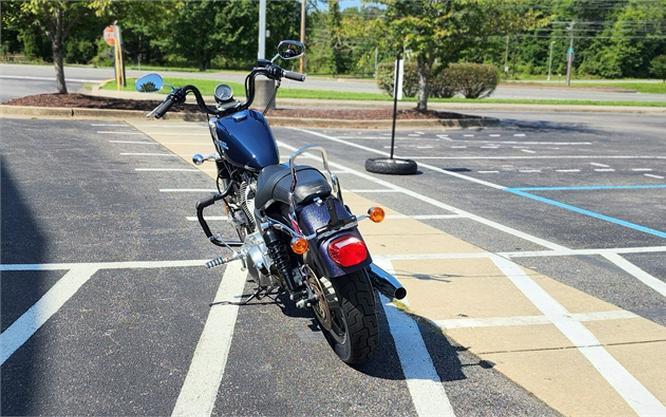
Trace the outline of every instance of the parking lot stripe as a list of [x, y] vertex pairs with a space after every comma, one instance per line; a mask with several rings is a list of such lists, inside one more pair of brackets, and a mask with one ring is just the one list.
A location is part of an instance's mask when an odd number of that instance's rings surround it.
[[507, 155], [505, 156], [424, 156], [400, 156], [403, 158], [421, 160], [501, 160], [506, 159], [510, 160], [515, 159], [636, 159], [659, 160], [666, 159], [666, 156], [645, 156], [617, 155], [599, 156], [577, 155]]
[[532, 154], [537, 152], [536, 151], [528, 149], [519, 149], [523, 152], [530, 153]]
[[501, 171], [495, 170], [483, 170], [479, 171], [476, 172], [480, 173], [498, 173]]
[[194, 169], [182, 168], [136, 168], [133, 170], [141, 172], [200, 172], [200, 170], [195, 168]]
[[[384, 296], [380, 294], [380, 299], [401, 365], [406, 382], [416, 411], [419, 417], [444, 417], [455, 416], [455, 414], [422, 336], [417, 323], [406, 314], [400, 311]], [[391, 262], [379, 256], [374, 262], [388, 272], [394, 274]]]
[[558, 191], [581, 190], [606, 190], [629, 189], [645, 189], [666, 188], [666, 184], [642, 184], [640, 185], [600, 185], [578, 186], [555, 186], [547, 187], [549, 186], [542, 187], [538, 186], [532, 187], [513, 187], [509, 190], [532, 191]]
[[410, 219], [419, 220], [429, 220], [448, 219], [452, 219], [467, 218], [467, 216], [460, 214], [454, 214], [432, 215], [404, 215], [387, 215], [385, 219], [390, 220]]
[[615, 170], [616, 169], [608, 168], [598, 168], [593, 170], [596, 172], [614, 172]]
[[[331, 162], [330, 165], [336, 168], [343, 169], [354, 172], [356, 176], [360, 177], [389, 188], [399, 190], [405, 194], [434, 206], [459, 214], [466, 215], [471, 219], [496, 229], [531, 242], [536, 243], [544, 247], [555, 250], [566, 249], [565, 247], [493, 221], [460, 209], [454, 207], [432, 198], [405, 188], [396, 185], [392, 183], [375, 177], [340, 164]], [[504, 189], [505, 187], [478, 179], [447, 171], [426, 164], [422, 164], [423, 167], [447, 174], [457, 176], [459, 175], [465, 179], [480, 183], [498, 189]], [[360, 146], [330, 136], [302, 129], [290, 128], [334, 141], [337, 141], [352, 146]], [[280, 142], [282, 146], [295, 151], [297, 148]], [[363, 148], [378, 153], [386, 155], [385, 153], [361, 146]]]
[[612, 248], [573, 249], [561, 250], [533, 251], [503, 252], [496, 253], [500, 256], [511, 257], [540, 257], [563, 256], [599, 255], [602, 255], [608, 253], [625, 254], [636, 253], [653, 253], [666, 252], [666, 246], [651, 246], [647, 247], [634, 247]]
[[155, 142], [141, 141], [132, 141], [114, 140], [110, 140], [107, 142], [111, 143], [128, 144], [138, 144], [153, 145], [157, 145], [159, 144]]
[[189, 369], [171, 416], [210, 416], [213, 410], [219, 387], [225, 370], [239, 308], [238, 304], [229, 304], [224, 302], [237, 302], [241, 299], [246, 279], [246, 273], [242, 271], [242, 264], [238, 260], [227, 265], [215, 298], [215, 305], [211, 306], [209, 314], [192, 359]]
[[636, 172], [649, 172], [653, 170], [650, 168], [634, 168], [630, 170]]
[[159, 189], [160, 192], [169, 193], [190, 192], [219, 192], [215, 189], [194, 189], [185, 188], [181, 189]]
[[[229, 218], [226, 216], [204, 216], [205, 221], [229, 221]], [[187, 216], [186, 219], [188, 221], [198, 221], [198, 218], [195, 216]]]
[[554, 171], [564, 173], [574, 173], [581, 172], [581, 170], [579, 169], [557, 169]]
[[509, 260], [498, 256], [493, 256], [492, 259], [497, 266], [522, 293], [559, 329], [562, 334], [570, 340], [603, 377], [639, 416], [650, 416], [665, 415], [666, 409], [662, 403], [617, 361], [601, 344], [594, 334], [579, 322], [569, 317], [569, 312], [539, 285], [526, 274], [520, 266]]
[[591, 165], [604, 168], [609, 168], [610, 166], [605, 164], [593, 162], [591, 162], [590, 165]]
[[92, 266], [76, 266], [71, 269], [50, 288], [48, 292], [44, 295], [14, 322], [0, 334], [0, 366], [18, 349], [50, 318], [86, 283], [98, 269]]
[[188, 267], [203, 266], [210, 259], [202, 259], [198, 260], [186, 260], [164, 261], [134, 261], [78, 263], [54, 263], [32, 264], [0, 264], [0, 271], [34, 271], [57, 270], [67, 270], [82, 267], [88, 267], [98, 269], [130, 269], [184, 267]]
[[657, 175], [651, 174], [642, 174], [646, 177], [654, 178], [659, 179], [664, 179], [664, 176]]
[[124, 153], [120, 153], [121, 156], [161, 156], [178, 157], [178, 155], [171, 153], [131, 153], [128, 152]]
[[[516, 326], [525, 326], [550, 324], [550, 320], [548, 316], [544, 315], [535, 315], [533, 316], [521, 316], [499, 317], [477, 318], [467, 318], [440, 320], [436, 320], [435, 324], [444, 329], [474, 328], [487, 327]], [[590, 321], [613, 320], [630, 319], [640, 317], [632, 312], [624, 310], [616, 310], [614, 311], [607, 311], [569, 314], [568, 317], [574, 320], [582, 322]]]
[[514, 194], [551, 205], [570, 211], [622, 226], [659, 237], [666, 238], [666, 232], [654, 229], [628, 221], [613, 217], [576, 206], [564, 203], [548, 198], [526, 192], [518, 189], [510, 188], [506, 188], [503, 190]]
[[104, 134], [123, 135], [144, 135], [144, 133], [143, 132], [129, 131], [98, 131], [95, 133], [100, 134]]
[[630, 274], [666, 298], [666, 282], [662, 281], [646, 272], [616, 253], [604, 253], [602, 256], [626, 272]]

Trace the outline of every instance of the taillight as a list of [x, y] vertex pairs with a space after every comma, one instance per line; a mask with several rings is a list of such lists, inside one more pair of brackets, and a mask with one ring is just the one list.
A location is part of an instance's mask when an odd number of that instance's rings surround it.
[[328, 246], [328, 250], [329, 254], [334, 261], [341, 266], [348, 267], [356, 265], [366, 260], [368, 255], [366, 246], [363, 241], [352, 235], [346, 235], [332, 241]]

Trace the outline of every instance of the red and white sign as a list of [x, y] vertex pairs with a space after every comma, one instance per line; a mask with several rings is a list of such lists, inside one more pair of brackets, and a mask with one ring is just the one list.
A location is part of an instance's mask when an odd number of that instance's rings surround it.
[[109, 25], [104, 29], [103, 33], [103, 37], [106, 43], [111, 46], [114, 46], [117, 38], [117, 33], [115, 30], [115, 26], [113, 25]]

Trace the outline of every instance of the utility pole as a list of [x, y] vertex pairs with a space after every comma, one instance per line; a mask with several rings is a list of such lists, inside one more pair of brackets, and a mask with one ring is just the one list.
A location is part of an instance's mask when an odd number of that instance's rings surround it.
[[548, 66], [548, 73], [547, 80], [549, 81], [551, 80], [552, 68], [552, 59], [554, 43], [556, 41], [551, 40], [550, 43], [549, 51]]
[[[306, 0], [301, 0], [301, 11], [300, 34], [300, 39], [301, 43], [305, 44], [305, 27], [306, 21], [305, 23], [306, 17]], [[305, 67], [304, 57], [304, 53], [300, 58], [299, 72], [304, 74], [304, 65]]]
[[259, 0], [259, 22], [258, 45], [258, 59], [265, 59], [265, 53], [266, 31], [266, 0]]
[[574, 38], [574, 26], [575, 22], [573, 20], [569, 25], [569, 34], [570, 40], [569, 47], [567, 51], [567, 61], [566, 82], [567, 86], [571, 86], [572, 67], [574, 56], [574, 50], [573, 46]]

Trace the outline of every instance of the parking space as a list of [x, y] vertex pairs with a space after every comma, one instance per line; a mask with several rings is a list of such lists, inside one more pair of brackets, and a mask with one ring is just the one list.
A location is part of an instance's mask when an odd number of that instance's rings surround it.
[[[192, 221], [194, 201], [215, 187], [208, 168], [203, 173], [186, 160], [193, 151], [206, 151], [201, 127], [187, 124], [145, 134], [124, 123], [84, 121], [3, 120], [2, 231], [2, 257], [2, 414], [87, 414], [262, 415], [288, 414], [441, 415], [445, 402], [451, 415], [505, 415], [507, 410], [521, 414], [558, 415], [554, 410], [454, 341], [443, 337], [437, 327], [415, 321], [388, 304], [381, 316], [382, 345], [374, 361], [358, 370], [341, 364], [318, 331], [311, 316], [266, 299], [243, 308], [228, 303], [252, 292], [252, 283], [245, 284], [245, 274], [234, 264], [213, 272], [200, 267], [204, 261], [219, 254]], [[356, 178], [345, 187], [373, 197], [397, 196], [402, 193], [352, 174], [345, 167], [336, 167], [342, 178]], [[459, 217], [455, 210], [423, 208], [422, 216], [448, 216], [421, 219], [443, 221]], [[411, 231], [417, 223], [396, 210], [390, 212], [393, 225]], [[393, 252], [398, 247], [384, 247], [378, 237], [373, 239], [377, 255]], [[349, 203], [365, 207], [370, 203], [349, 192]], [[225, 234], [231, 231], [226, 222], [215, 222], [215, 228]], [[432, 235], [436, 229], [422, 229], [422, 236]], [[446, 238], [439, 238], [444, 246], [454, 248]], [[41, 136], [48, 127], [48, 141]]]

